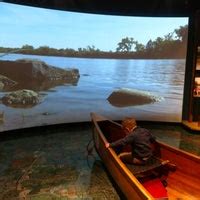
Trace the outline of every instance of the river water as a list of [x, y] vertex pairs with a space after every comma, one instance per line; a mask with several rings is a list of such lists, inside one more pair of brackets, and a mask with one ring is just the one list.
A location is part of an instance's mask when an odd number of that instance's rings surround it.
[[[96, 112], [115, 120], [121, 119], [125, 116], [133, 116], [138, 120], [157, 121], [180, 122], [182, 114], [183, 91], [184, 85], [185, 63], [184, 59], [160, 59], [153, 60], [131, 59], [100, 59], [78, 58], [47, 56], [10, 54], [0, 57], [1, 60], [15, 60], [23, 58], [38, 59], [43, 61], [51, 65], [62, 68], [77, 68], [80, 74], [80, 78], [77, 85], [62, 85], [52, 88], [47, 91], [39, 91], [45, 95], [42, 103], [30, 108], [13, 108], [0, 104], [0, 112], [4, 111], [4, 122], [0, 124], [0, 131], [51, 124], [74, 122], [90, 121], [90, 112]], [[129, 106], [127, 107], [116, 107], [110, 104], [107, 99], [112, 92], [121, 88], [127, 88], [150, 92], [152, 94], [161, 97], [162, 101], [151, 104]], [[0, 97], [4, 96], [6, 92], [0, 92]]]

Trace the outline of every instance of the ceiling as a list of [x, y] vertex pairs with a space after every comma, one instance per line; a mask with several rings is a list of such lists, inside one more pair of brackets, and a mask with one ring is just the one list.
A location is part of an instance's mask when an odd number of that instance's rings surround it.
[[30, 1], [24, 0], [6, 0], [3, 2], [13, 3], [32, 6], [47, 8], [54, 9], [83, 12], [94, 13], [111, 14], [120, 15], [128, 15], [149, 16], [188, 16], [193, 15], [196, 11], [200, 9], [199, 5], [198, 0], [28, 0]]

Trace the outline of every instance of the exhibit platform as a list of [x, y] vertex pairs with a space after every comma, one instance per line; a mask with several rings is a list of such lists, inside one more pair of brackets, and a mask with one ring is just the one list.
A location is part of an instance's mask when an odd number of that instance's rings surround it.
[[192, 122], [185, 120], [182, 121], [182, 122], [184, 126], [188, 128], [193, 131], [200, 131], [200, 121], [197, 122], [195, 121], [196, 122], [192, 121]]

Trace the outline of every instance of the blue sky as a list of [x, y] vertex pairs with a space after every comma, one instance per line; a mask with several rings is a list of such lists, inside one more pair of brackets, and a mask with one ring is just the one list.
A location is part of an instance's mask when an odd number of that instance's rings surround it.
[[125, 37], [132, 37], [140, 43], [146, 44], [150, 38], [153, 40], [158, 37], [161, 37], [188, 23], [188, 18], [167, 18], [145, 17], [110, 16], [108, 15], [99, 15], [61, 11], [30, 7], [11, 4], [0, 2], [0, 47], [22, 47], [22, 45], [28, 44], [34, 46], [34, 48], [38, 48], [40, 46], [47, 46], [59, 49], [62, 48], [71, 48], [76, 49], [80, 47], [85, 49], [88, 45], [93, 46], [101, 50], [108, 51], [110, 50], [115, 51], [119, 42]]

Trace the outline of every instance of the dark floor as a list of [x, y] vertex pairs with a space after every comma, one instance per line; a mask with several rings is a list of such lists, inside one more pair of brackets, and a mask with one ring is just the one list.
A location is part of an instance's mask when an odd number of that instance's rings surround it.
[[[35, 200], [47, 200], [88, 199], [104, 199], [115, 200], [120, 199], [119, 192], [113, 184], [114, 184], [107, 173], [101, 161], [93, 149], [91, 151], [92, 143], [90, 143], [88, 152], [87, 146], [92, 137], [90, 124], [73, 124], [61, 127], [49, 127], [46, 130], [40, 129], [24, 131], [22, 135], [19, 131], [8, 136], [2, 133], [0, 145], [0, 200], [28, 199]], [[192, 133], [188, 132], [180, 126], [176, 125], [161, 125], [148, 123], [142, 125], [151, 130], [154, 135], [160, 140], [187, 151], [200, 156], [200, 135], [198, 132]]]

